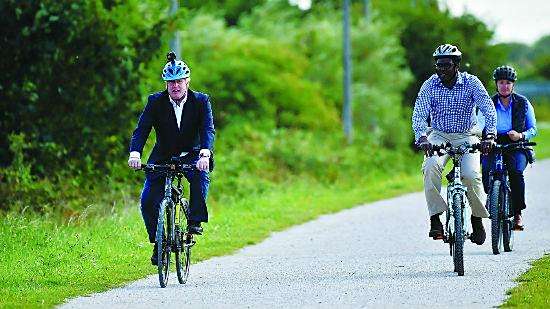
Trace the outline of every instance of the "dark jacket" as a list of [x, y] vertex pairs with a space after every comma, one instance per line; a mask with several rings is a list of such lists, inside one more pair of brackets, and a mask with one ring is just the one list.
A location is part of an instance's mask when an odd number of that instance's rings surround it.
[[213, 147], [215, 132], [213, 121], [212, 108], [208, 96], [202, 93], [188, 90], [187, 99], [183, 107], [181, 119], [181, 127], [178, 129], [175, 113], [167, 91], [166, 90], [149, 96], [147, 104], [140, 117], [137, 125], [132, 135], [130, 146], [130, 152], [136, 151], [142, 154], [143, 148], [152, 128], [154, 128], [156, 133], [156, 142], [147, 162], [157, 164], [166, 163], [174, 156], [178, 156], [183, 152], [197, 152], [201, 149], [208, 149], [213, 151]]

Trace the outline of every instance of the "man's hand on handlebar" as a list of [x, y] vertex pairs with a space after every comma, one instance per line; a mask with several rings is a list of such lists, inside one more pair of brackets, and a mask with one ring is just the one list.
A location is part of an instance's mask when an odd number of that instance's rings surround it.
[[418, 139], [417, 144], [424, 152], [424, 153], [427, 157], [431, 156], [432, 152], [432, 146], [429, 142], [426, 136], [422, 136]]
[[210, 149], [202, 149], [199, 154], [199, 159], [197, 162], [196, 166], [199, 171], [207, 171], [209, 170], [209, 166], [211, 153], [209, 150]]
[[490, 153], [495, 143], [495, 136], [491, 134], [488, 134], [481, 142], [480, 149], [482, 153], [482, 154], [486, 155]]

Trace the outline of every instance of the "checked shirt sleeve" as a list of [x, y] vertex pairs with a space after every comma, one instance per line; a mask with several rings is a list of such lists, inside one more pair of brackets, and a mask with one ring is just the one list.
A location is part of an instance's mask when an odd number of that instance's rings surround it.
[[472, 95], [475, 103], [479, 108], [485, 118], [485, 129], [486, 133], [496, 134], [496, 110], [494, 105], [489, 95], [481, 82], [477, 77], [473, 76], [472, 79], [473, 86], [473, 90]]
[[418, 94], [414, 107], [412, 118], [412, 126], [414, 133], [416, 142], [421, 136], [426, 135], [427, 127], [428, 126], [427, 119], [430, 113], [430, 99], [429, 95], [430, 91], [429, 80], [426, 80], [422, 86]]

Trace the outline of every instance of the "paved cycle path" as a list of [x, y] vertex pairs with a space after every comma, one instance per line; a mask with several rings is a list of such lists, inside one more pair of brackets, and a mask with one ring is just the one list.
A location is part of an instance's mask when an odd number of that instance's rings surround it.
[[[423, 193], [415, 193], [350, 209], [276, 233], [258, 245], [247, 247], [230, 256], [218, 257], [193, 265], [187, 285], [179, 285], [175, 274], [171, 274], [168, 288], [160, 289], [156, 275], [107, 292], [70, 300], [64, 307], [71, 308], [142, 308], [161, 307], [166, 308], [259, 307], [423, 307], [427, 306], [450, 307], [491, 307], [501, 304], [506, 298], [506, 291], [516, 284], [512, 280], [528, 269], [531, 261], [550, 251], [550, 215], [548, 181], [550, 177], [550, 160], [538, 162], [527, 170], [527, 210], [524, 216], [526, 231], [516, 234], [514, 252], [492, 255], [489, 234], [485, 245], [477, 246], [468, 241], [465, 246], [465, 277], [459, 277], [452, 272], [453, 266], [447, 245], [426, 237], [429, 226]], [[486, 230], [490, 231], [489, 220], [484, 220]]]

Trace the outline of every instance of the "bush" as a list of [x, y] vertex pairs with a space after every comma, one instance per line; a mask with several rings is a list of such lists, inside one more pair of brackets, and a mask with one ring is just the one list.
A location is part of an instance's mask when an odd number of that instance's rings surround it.
[[[36, 158], [32, 165], [32, 174], [42, 176], [53, 175], [57, 169], [66, 169], [69, 164], [78, 169], [85, 168], [90, 160], [94, 168], [106, 169], [106, 163], [118, 157], [121, 149], [126, 148], [127, 125], [134, 116], [129, 106], [139, 98], [140, 68], [141, 63], [148, 60], [155, 50], [149, 47], [161, 45], [157, 32], [163, 25], [157, 15], [154, 23], [140, 16], [146, 8], [139, 5], [138, 1], [130, 1], [124, 4], [108, 1], [90, 0], [68, 1], [2, 1], [1, 8], [3, 14], [0, 23], [2, 47], [0, 57], [11, 61], [0, 61], [0, 119], [0, 165], [7, 166], [13, 161], [13, 154], [8, 151], [8, 135], [13, 134], [25, 134], [28, 143], [23, 151], [24, 160], [29, 162]], [[120, 18], [123, 12], [125, 18]]]

